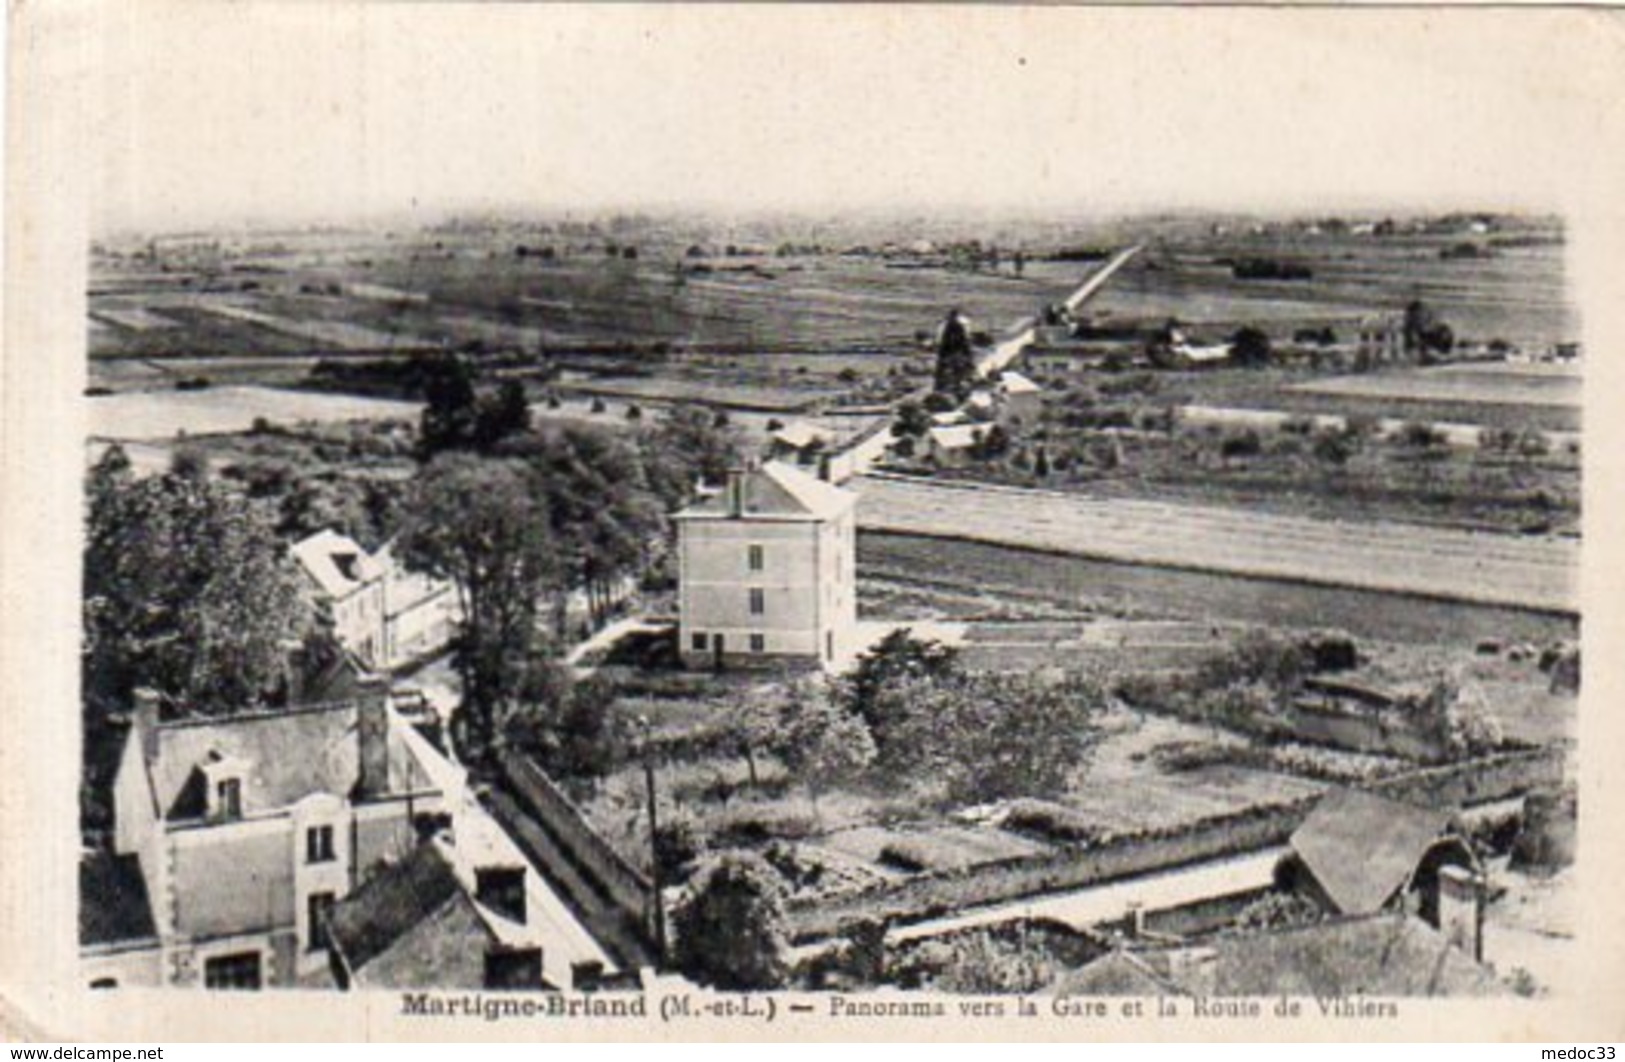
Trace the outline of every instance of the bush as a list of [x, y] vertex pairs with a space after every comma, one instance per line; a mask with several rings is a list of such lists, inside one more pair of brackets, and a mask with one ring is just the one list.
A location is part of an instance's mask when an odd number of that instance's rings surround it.
[[595, 414], [604, 413], [606, 409], [603, 399], [596, 397], [591, 400], [590, 411]]
[[931, 869], [930, 857], [923, 848], [906, 840], [895, 840], [883, 846], [877, 857], [877, 863], [907, 873], [918, 873]]
[[1408, 448], [1422, 450], [1438, 448], [1447, 443], [1443, 433], [1428, 422], [1416, 420], [1404, 422], [1397, 435], [1399, 443]]
[[1305, 415], [1298, 415], [1285, 418], [1278, 424], [1278, 429], [1282, 434], [1307, 437], [1312, 434], [1315, 428], [1315, 418]]
[[1328, 429], [1319, 432], [1314, 436], [1310, 451], [1318, 461], [1339, 466], [1346, 464], [1355, 454], [1358, 436], [1334, 429]]
[[1097, 843], [1105, 834], [1098, 826], [1072, 809], [1036, 801], [1021, 800], [1014, 803], [1007, 813], [1002, 823], [1003, 828], [1012, 832], [1030, 835], [1054, 844], [1087, 846]]
[[675, 961], [682, 972], [701, 984], [725, 990], [764, 990], [784, 987], [789, 971], [789, 942], [783, 881], [765, 860], [751, 853], [726, 853], [693, 883], [673, 914]]
[[686, 815], [672, 817], [661, 823], [653, 838], [653, 850], [662, 881], [668, 884], [680, 883], [688, 878], [694, 862], [705, 850], [704, 839], [695, 821]]
[[1244, 428], [1237, 431], [1227, 432], [1220, 441], [1220, 454], [1226, 458], [1254, 456], [1260, 454], [1263, 448], [1260, 434], [1254, 428]]
[[746, 848], [759, 847], [776, 840], [801, 840], [813, 835], [817, 825], [811, 817], [789, 814], [782, 815], [760, 814], [741, 816], [726, 822], [713, 831], [711, 842], [714, 848]]

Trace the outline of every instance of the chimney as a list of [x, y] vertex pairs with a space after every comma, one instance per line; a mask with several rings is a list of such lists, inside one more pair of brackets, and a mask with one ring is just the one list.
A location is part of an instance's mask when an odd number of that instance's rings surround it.
[[1130, 901], [1127, 905], [1126, 932], [1129, 939], [1134, 940], [1142, 939], [1145, 932], [1145, 914], [1143, 906], [1140, 901]]
[[735, 518], [742, 517], [744, 508], [744, 481], [745, 471], [741, 468], [730, 468], [727, 472], [725, 494], [728, 515]]
[[476, 901], [500, 914], [521, 924], [525, 924], [527, 915], [525, 881], [525, 869], [521, 866], [493, 866], [476, 868]]
[[1446, 865], [1439, 869], [1437, 877], [1437, 905], [1438, 927], [1448, 940], [1472, 956], [1475, 961], [1483, 962], [1483, 877], [1468, 868], [1454, 865]]
[[832, 481], [832, 460], [830, 454], [820, 454], [818, 461], [818, 478], [827, 483]]
[[388, 688], [386, 680], [369, 676], [359, 680], [357, 720], [359, 751], [359, 775], [356, 790], [357, 799], [368, 800], [383, 796], [390, 791], [388, 742]]
[[131, 720], [135, 733], [135, 740], [139, 741], [145, 764], [150, 767], [156, 762], [158, 751], [158, 727], [160, 720], [160, 695], [153, 689], [144, 687], [136, 689], [133, 693], [134, 702]]

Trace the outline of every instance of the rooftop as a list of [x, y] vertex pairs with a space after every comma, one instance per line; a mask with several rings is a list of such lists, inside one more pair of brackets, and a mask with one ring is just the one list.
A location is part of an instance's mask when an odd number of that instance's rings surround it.
[[928, 434], [933, 444], [939, 448], [949, 450], [966, 448], [979, 444], [986, 425], [978, 424], [957, 424], [934, 427], [928, 430]]
[[[781, 462], [767, 462], [759, 468], [745, 470], [740, 474], [741, 516], [799, 520], [832, 519], [850, 510], [856, 502], [856, 496], [792, 465]], [[725, 489], [690, 506], [675, 515], [678, 520], [733, 518], [729, 506], [729, 491]]]
[[1060, 995], [1312, 996], [1326, 998], [1360, 995], [1400, 997], [1492, 995], [1501, 991], [1491, 972], [1421, 920], [1408, 914], [1386, 914], [1334, 919], [1304, 926], [1223, 936], [1202, 946], [1148, 947], [1136, 951], [1118, 949], [1064, 976], [1056, 987]]
[[301, 567], [321, 591], [335, 598], [341, 598], [384, 575], [382, 566], [355, 540], [330, 529], [323, 529], [297, 543], [290, 549]]
[[[242, 805], [247, 810], [285, 809], [313, 793], [330, 793], [348, 799], [360, 777], [360, 756], [357, 705], [354, 701], [233, 716], [198, 718], [159, 724], [156, 733], [156, 755], [149, 768], [154, 796], [163, 817], [176, 821], [203, 817], [207, 800], [202, 766], [231, 759], [242, 762]], [[393, 792], [427, 788], [427, 777], [390, 735], [389, 787]]]
[[81, 859], [79, 867], [79, 942], [81, 946], [110, 945], [139, 941], [156, 940], [156, 930], [145, 882], [137, 856], [97, 852]]
[[1361, 915], [1377, 912], [1409, 880], [1430, 846], [1446, 833], [1453, 819], [1449, 811], [1423, 809], [1355, 789], [1339, 789], [1327, 794], [1292, 835], [1290, 845], [1341, 913]]
[[454, 950], [481, 957], [495, 939], [464, 890], [452, 866], [433, 840], [419, 845], [397, 863], [374, 876], [359, 889], [334, 906], [330, 915], [330, 939], [353, 973], [393, 949], [421, 926], [431, 924], [432, 941], [422, 942], [425, 953]]

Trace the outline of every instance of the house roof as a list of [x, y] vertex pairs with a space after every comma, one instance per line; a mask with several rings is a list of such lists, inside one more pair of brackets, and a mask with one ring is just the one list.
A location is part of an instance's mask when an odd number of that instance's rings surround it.
[[352, 972], [357, 971], [389, 951], [421, 926], [431, 926], [437, 941], [421, 950], [428, 956], [441, 952], [438, 944], [447, 944], [446, 955], [475, 948], [480, 955], [495, 939], [462, 886], [453, 867], [434, 840], [419, 845], [400, 861], [376, 875], [330, 910], [328, 936]]
[[927, 431], [933, 445], [940, 449], [949, 450], [962, 449], [977, 445], [986, 426], [979, 424], [956, 424], [933, 427]]
[[1059, 995], [1315, 996], [1322, 998], [1362, 995], [1402, 997], [1491, 995], [1501, 991], [1491, 972], [1420, 919], [1400, 912], [1334, 919], [1304, 926], [1220, 936], [1200, 946], [1149, 947], [1132, 951], [1119, 949], [1065, 975], [1055, 986]]
[[1168, 976], [1165, 969], [1160, 972], [1154, 966], [1166, 967], [1165, 956], [1157, 952], [1147, 952], [1143, 956], [1118, 947], [1065, 975], [1056, 986], [1056, 994], [1062, 996], [1155, 996], [1183, 994], [1183, 989]]
[[963, 411], [956, 409], [932, 414], [930, 418], [934, 425], [943, 426], [965, 423], [969, 418]]
[[773, 433], [773, 439], [797, 449], [803, 448], [819, 440], [828, 440], [831, 433], [807, 423], [798, 421], [786, 425]]
[[1321, 998], [1359, 994], [1378, 996], [1455, 996], [1496, 994], [1499, 989], [1490, 972], [1426, 923], [1411, 915], [1396, 913], [1329, 921], [1270, 932], [1238, 935], [1217, 940], [1212, 995], [1313, 995]]
[[1036, 393], [1041, 392], [1042, 388], [1028, 377], [1012, 370], [1005, 370], [1000, 378], [999, 385], [1004, 392], [1011, 395]]
[[330, 529], [325, 529], [309, 536], [291, 547], [294, 557], [319, 590], [335, 598], [341, 598], [383, 575], [383, 567], [353, 539]]
[[79, 942], [81, 946], [105, 945], [156, 939], [156, 930], [145, 880], [136, 854], [118, 855], [108, 852], [97, 852], [81, 859], [79, 869]]
[[[170, 819], [200, 818], [205, 812], [206, 802], [202, 766], [223, 759], [244, 761], [242, 799], [245, 810], [266, 810], [287, 807], [316, 792], [348, 797], [359, 779], [359, 745], [356, 703], [348, 703], [166, 723], [157, 727], [157, 754], [150, 768], [154, 793], [162, 815]], [[391, 788], [423, 788], [412, 774], [414, 763], [410, 757], [394, 755], [397, 738], [391, 734]], [[400, 770], [408, 777], [392, 777]]]
[[[855, 495], [784, 462], [768, 462], [758, 468], [742, 472], [743, 516], [809, 520], [830, 519], [844, 514], [855, 505]], [[731, 518], [728, 506], [728, 491], [724, 491], [699, 501], [677, 514], [676, 519], [708, 519]]]
[[1448, 811], [1419, 808], [1356, 789], [1338, 789], [1325, 795], [1291, 837], [1290, 845], [1337, 908], [1344, 914], [1369, 914], [1377, 911], [1408, 881], [1430, 846], [1445, 833], [1453, 818]]

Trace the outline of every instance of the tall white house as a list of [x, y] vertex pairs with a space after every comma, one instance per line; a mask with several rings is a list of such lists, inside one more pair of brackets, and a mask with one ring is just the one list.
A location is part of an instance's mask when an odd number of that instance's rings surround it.
[[758, 666], [791, 663], [830, 667], [848, 658], [856, 635], [855, 537], [855, 495], [795, 467], [771, 461], [761, 467], [730, 471], [724, 490], [678, 513], [680, 581], [680, 652], [687, 667]]

